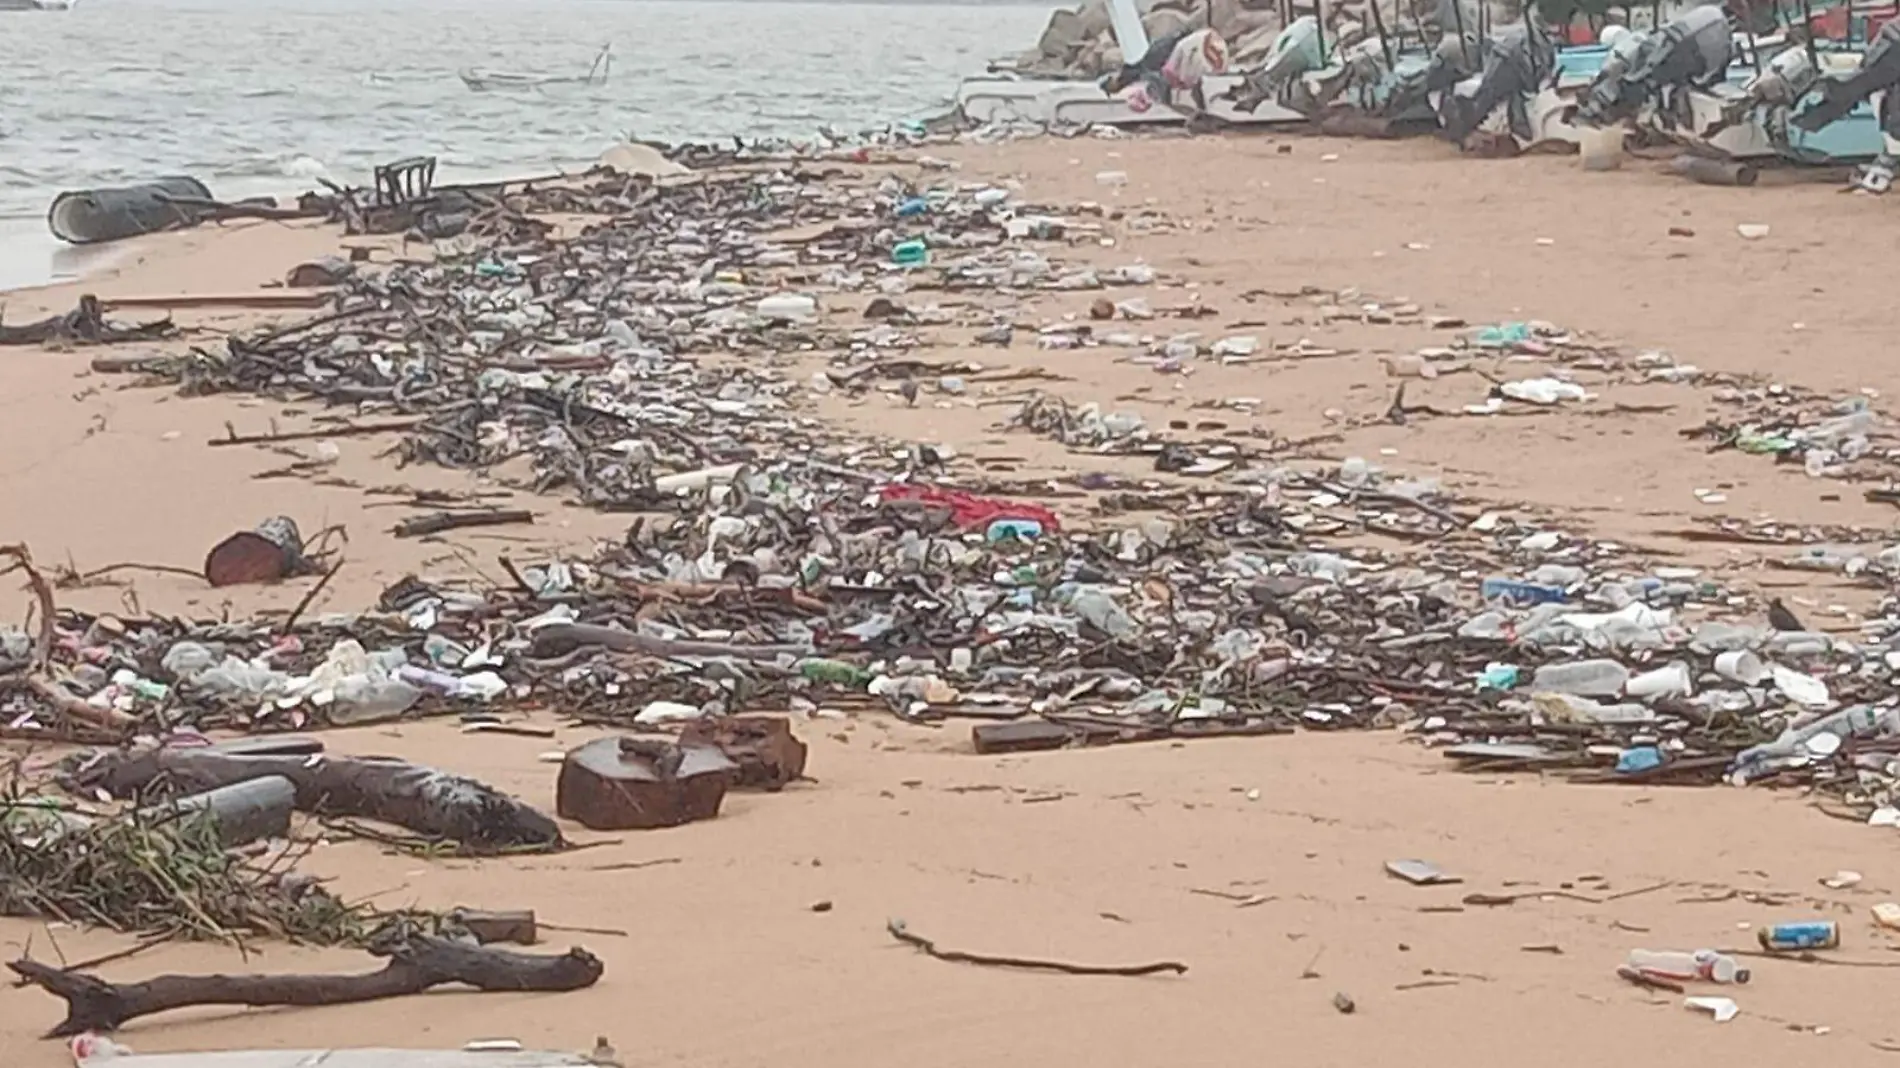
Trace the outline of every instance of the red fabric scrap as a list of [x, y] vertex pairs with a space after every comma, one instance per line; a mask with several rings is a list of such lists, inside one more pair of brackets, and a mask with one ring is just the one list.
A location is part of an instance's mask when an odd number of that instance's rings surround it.
[[985, 527], [999, 519], [1031, 520], [1039, 523], [1045, 532], [1053, 533], [1060, 528], [1060, 520], [1055, 513], [1038, 505], [978, 495], [963, 491], [916, 483], [889, 483], [879, 487], [880, 500], [918, 500], [930, 506], [948, 508], [956, 525], [964, 529]]

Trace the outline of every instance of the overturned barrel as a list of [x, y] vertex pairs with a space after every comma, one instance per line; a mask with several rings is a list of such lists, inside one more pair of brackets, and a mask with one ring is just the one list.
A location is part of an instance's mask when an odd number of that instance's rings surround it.
[[213, 196], [202, 182], [186, 176], [172, 176], [133, 186], [70, 191], [57, 195], [48, 211], [47, 222], [54, 236], [73, 244], [93, 244], [197, 225], [205, 216], [205, 208], [176, 200], [210, 202]]

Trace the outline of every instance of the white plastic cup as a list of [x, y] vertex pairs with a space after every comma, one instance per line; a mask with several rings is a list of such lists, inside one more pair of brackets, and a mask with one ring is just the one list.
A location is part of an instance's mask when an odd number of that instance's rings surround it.
[[1626, 683], [1625, 694], [1631, 698], [1647, 701], [1668, 697], [1687, 696], [1691, 691], [1691, 676], [1687, 665], [1680, 661], [1675, 661], [1663, 667], [1633, 676]]
[[1748, 650], [1736, 650], [1719, 654], [1714, 661], [1714, 671], [1725, 680], [1751, 686], [1759, 684], [1767, 675], [1767, 669], [1760, 658]]

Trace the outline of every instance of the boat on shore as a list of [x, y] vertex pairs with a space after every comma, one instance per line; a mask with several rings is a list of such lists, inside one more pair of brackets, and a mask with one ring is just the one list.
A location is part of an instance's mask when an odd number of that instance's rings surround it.
[[[607, 84], [612, 63], [611, 43], [600, 48], [587, 72], [581, 75], [565, 75], [491, 70], [472, 67], [458, 71], [458, 75], [468, 89], [475, 91], [527, 91], [553, 87], [598, 87]], [[10, 0], [0, 0], [4, 4]]]

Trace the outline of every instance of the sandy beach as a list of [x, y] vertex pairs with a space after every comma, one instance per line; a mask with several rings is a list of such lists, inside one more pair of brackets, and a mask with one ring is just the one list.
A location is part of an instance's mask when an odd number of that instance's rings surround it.
[[[1880, 998], [1896, 945], [1867, 919], [1870, 905], [1900, 895], [1900, 867], [1881, 830], [1827, 817], [1796, 790], [1571, 785], [1530, 775], [1460, 775], [1394, 730], [1146, 744], [1001, 757], [973, 755], [966, 724], [929, 729], [871, 712], [801, 724], [814, 780], [770, 797], [734, 793], [719, 819], [669, 830], [574, 835], [594, 848], [530, 859], [422, 860], [354, 840], [318, 848], [306, 864], [352, 901], [535, 908], [546, 922], [625, 933], [549, 934], [549, 949], [583, 944], [607, 963], [599, 985], [565, 995], [445, 993], [328, 1009], [190, 1010], [133, 1022], [118, 1038], [140, 1052], [345, 1045], [453, 1048], [476, 1038], [581, 1050], [606, 1034], [630, 1065], [953, 1066], [1063, 1062], [1188, 1066], [1284, 1056], [1315, 1068], [1404, 1060], [1413, 1066], [1600, 1065], [1613, 1058], [1693, 1056], [1727, 1064], [1887, 1062], [1900, 1037]], [[883, 168], [910, 180], [1003, 183], [1034, 205], [1106, 204], [1108, 244], [1066, 247], [1068, 261], [1153, 265], [1159, 284], [1114, 295], [1213, 309], [1195, 322], [1136, 324], [1153, 333], [1248, 334], [1317, 354], [1165, 375], [1101, 349], [978, 348], [946, 326], [927, 355], [1048, 376], [1035, 385], [1055, 396], [1302, 443], [1287, 459], [1333, 464], [1358, 456], [1501, 513], [1633, 545], [1646, 556], [1783, 598], [1819, 629], [1853, 634], [1869, 595], [1829, 576], [1773, 568], [1777, 547], [1705, 541], [1684, 533], [1716, 517], [1891, 531], [1893, 506], [1863, 501], [1860, 486], [1681, 437], [1717, 413], [1724, 385], [1780, 383], [1884, 407], [1896, 380], [1885, 335], [1891, 286], [1863, 257], [1893, 220], [1887, 203], [1811, 184], [1726, 190], [1685, 184], [1640, 159], [1611, 174], [1585, 174], [1573, 158], [1466, 159], [1444, 144], [1276, 136], [1041, 140], [930, 150], [959, 165], [947, 179], [906, 162]], [[497, 581], [496, 555], [583, 554], [626, 529], [624, 518], [441, 467], [395, 467], [378, 436], [339, 439], [340, 458], [321, 478], [257, 478], [308, 453], [212, 443], [218, 437], [320, 426], [321, 408], [235, 396], [191, 398], [91, 370], [91, 358], [115, 350], [0, 348], [0, 540], [81, 572], [125, 562], [195, 569], [218, 539], [276, 513], [349, 530], [348, 562], [313, 610], [359, 611], [402, 575]], [[1691, 383], [1576, 372], [1598, 401], [1519, 417], [1462, 417], [1507, 365], [1480, 357], [1430, 379], [1394, 379], [1381, 359], [1451, 342], [1454, 330], [1322, 315], [1342, 291], [1470, 324], [1540, 319], [1624, 352], [1658, 350], [1704, 373]], [[141, 240], [85, 282], [6, 294], [9, 324], [70, 309], [82, 292], [107, 297], [253, 290], [340, 246], [337, 230], [316, 224], [240, 223]], [[1000, 424], [1002, 404], [930, 394], [915, 409], [878, 392], [810, 397], [811, 410], [843, 436], [952, 444], [965, 456], [1007, 457], [1021, 479], [1096, 469], [1151, 477], [1152, 463], [1076, 453]], [[1739, 1017], [1721, 1025], [1613, 975], [1629, 948], [1754, 947], [1753, 925], [1813, 916], [1840, 920], [1859, 968], [1752, 959]], [[554, 769], [536, 756], [599, 736], [546, 712], [556, 740], [462, 735], [451, 722], [419, 721], [325, 733], [331, 751], [402, 756], [473, 776], [552, 810]], [[125, 584], [61, 591], [68, 608], [203, 617], [288, 608], [309, 581], [215, 591], [183, 574], [129, 572]], [[174, 972], [368, 970], [357, 951], [172, 943], [103, 970], [115, 982]], [[533, 527], [396, 540], [392, 502], [417, 490], [483, 491], [538, 514]], [[933, 961], [885, 935], [891, 917], [954, 949], [1097, 963], [1184, 961], [1185, 976], [1126, 979], [1008, 971]], [[0, 987], [0, 1062], [20, 1068], [71, 1064], [64, 1045], [37, 1037], [61, 1015], [44, 991]], [[125, 946], [124, 937], [7, 918], [0, 923], [6, 953], [78, 960]], [[257, 312], [179, 311], [187, 345], [211, 346], [262, 321]], [[1424, 857], [1464, 881], [1417, 887], [1387, 876], [1386, 861]], [[1038, 320], [1087, 315], [1096, 292], [1034, 292]], [[1408, 406], [1451, 414], [1382, 420], [1401, 381]], [[1102, 522], [1073, 499], [1047, 502], [1078, 525]], [[824, 300], [831, 317], [858, 317], [863, 295]], [[1507, 906], [1461, 905], [1470, 892], [1526, 896]], [[1843, 868], [1862, 873], [1858, 886], [1828, 890], [1819, 880]], [[783, 373], [802, 381], [820, 364], [783, 356]]]

